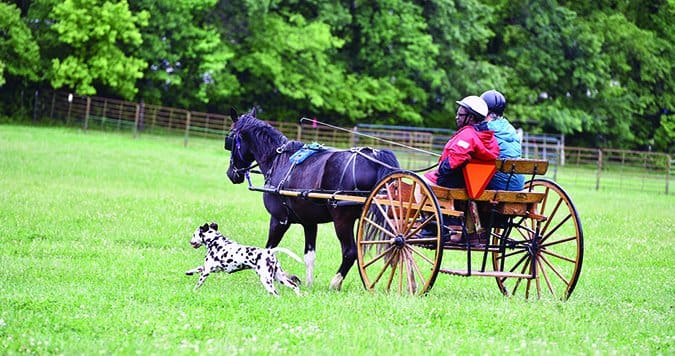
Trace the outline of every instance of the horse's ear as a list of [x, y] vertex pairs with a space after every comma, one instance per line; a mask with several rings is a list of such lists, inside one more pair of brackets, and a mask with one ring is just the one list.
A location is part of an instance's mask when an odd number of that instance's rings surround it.
[[218, 227], [217, 223], [213, 222], [210, 225], [211, 229], [216, 230], [217, 232], [218, 228]]
[[207, 223], [203, 224], [205, 225], [200, 226], [200, 231], [203, 232], [207, 232], [209, 229], [209, 224]]
[[252, 115], [250, 116], [256, 117], [256, 109], [254, 106], [251, 110], [250, 114]]
[[238, 118], [238, 115], [236, 109], [233, 107], [231, 107], [230, 110], [230, 117], [233, 122], [236, 122]]

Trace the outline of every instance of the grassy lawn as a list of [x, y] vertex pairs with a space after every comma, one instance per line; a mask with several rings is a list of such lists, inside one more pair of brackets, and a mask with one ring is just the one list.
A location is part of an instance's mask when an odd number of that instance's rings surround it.
[[[188, 242], [195, 227], [208, 221], [218, 221], [221, 231], [243, 244], [265, 245], [268, 219], [260, 194], [230, 183], [225, 174], [229, 158], [220, 141], [191, 139], [189, 147], [183, 147], [182, 138], [108, 133], [73, 129], [0, 125], [0, 353], [5, 354], [329, 354], [675, 354], [675, 284], [672, 279], [675, 265], [675, 195], [619, 190], [596, 190], [562, 181], [580, 212], [585, 238], [585, 254], [581, 278], [568, 302], [502, 297], [493, 278], [439, 276], [431, 292], [423, 298], [365, 292], [355, 265], [338, 293], [327, 289], [340, 261], [339, 244], [329, 224], [319, 228], [315, 284], [298, 297], [289, 289], [279, 286], [281, 298], [268, 296], [253, 271], [212, 275], [196, 293], [192, 290], [197, 278], [183, 273], [203, 262], [204, 250], [193, 250]], [[304, 246], [301, 227], [293, 226], [280, 245], [301, 254]], [[304, 266], [280, 253], [283, 268], [304, 278]]]

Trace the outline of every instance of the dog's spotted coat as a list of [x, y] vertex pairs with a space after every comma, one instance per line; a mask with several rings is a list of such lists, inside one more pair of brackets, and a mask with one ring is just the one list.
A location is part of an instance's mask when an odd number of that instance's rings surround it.
[[198, 248], [202, 245], [206, 246], [207, 252], [203, 266], [200, 266], [186, 272], [188, 276], [199, 272], [201, 275], [194, 289], [199, 288], [210, 273], [223, 271], [229, 273], [235, 272], [246, 269], [253, 269], [259, 275], [260, 279], [267, 291], [275, 296], [279, 295], [274, 285], [274, 280], [294, 290], [296, 294], [300, 295], [299, 287], [300, 281], [298, 277], [289, 275], [283, 271], [275, 255], [277, 251], [284, 252], [301, 263], [303, 262], [300, 258], [289, 250], [282, 248], [267, 249], [240, 245], [222, 235], [218, 230], [218, 225], [214, 223], [207, 223], [196, 229], [190, 242], [194, 248]]

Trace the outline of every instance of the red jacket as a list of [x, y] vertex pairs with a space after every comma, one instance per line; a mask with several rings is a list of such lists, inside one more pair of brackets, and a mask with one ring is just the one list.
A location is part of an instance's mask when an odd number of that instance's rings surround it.
[[[488, 161], [497, 159], [500, 151], [499, 146], [492, 130], [488, 130], [486, 125], [468, 125], [463, 127], [456, 132], [445, 145], [443, 152], [439, 160], [439, 166], [446, 158], [452, 170], [456, 169], [462, 166], [466, 163], [472, 160], [477, 160]], [[425, 177], [435, 184], [437, 184], [438, 170], [426, 172]]]

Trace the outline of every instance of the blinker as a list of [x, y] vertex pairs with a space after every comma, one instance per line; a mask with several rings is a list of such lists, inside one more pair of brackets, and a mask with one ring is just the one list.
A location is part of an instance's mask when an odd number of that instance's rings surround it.
[[232, 137], [228, 135], [227, 137], [226, 135], [224, 149], [228, 151], [232, 151], [234, 145], [235, 139]]

